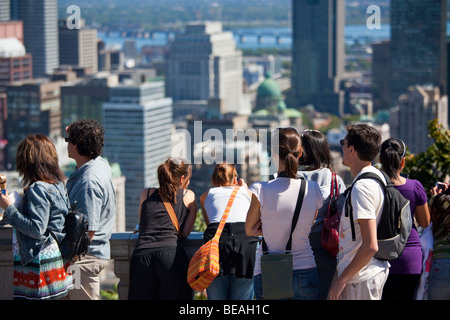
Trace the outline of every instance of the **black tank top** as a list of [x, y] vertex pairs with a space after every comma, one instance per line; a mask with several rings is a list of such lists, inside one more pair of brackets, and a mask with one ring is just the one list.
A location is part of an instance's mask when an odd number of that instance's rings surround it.
[[[142, 203], [140, 216], [139, 229], [139, 234], [135, 249], [135, 250], [161, 248], [164, 247], [177, 247], [178, 234], [166, 209], [159, 193], [159, 189], [157, 189]], [[188, 209], [184, 204], [183, 199], [184, 190], [180, 189], [176, 196], [176, 204], [171, 203], [178, 220], [181, 231], [189, 212]]]

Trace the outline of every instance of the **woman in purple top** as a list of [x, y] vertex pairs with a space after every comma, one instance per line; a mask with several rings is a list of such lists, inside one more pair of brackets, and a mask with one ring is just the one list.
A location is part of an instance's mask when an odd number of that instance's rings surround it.
[[[380, 162], [382, 166], [382, 170], [387, 173], [395, 187], [406, 198], [410, 201], [410, 206], [413, 220], [415, 219], [418, 225], [424, 228], [428, 226], [430, 219], [426, 193], [422, 185], [419, 181], [406, 178], [400, 175], [405, 165], [405, 161], [406, 147], [403, 141], [399, 139], [392, 138], [382, 142], [380, 153]], [[422, 271], [422, 250], [419, 235], [414, 222], [404, 250], [401, 256], [397, 259], [390, 261], [391, 266], [388, 278], [383, 290], [382, 300], [388, 300], [400, 299], [403, 300], [414, 300], [417, 286], [419, 282]]]

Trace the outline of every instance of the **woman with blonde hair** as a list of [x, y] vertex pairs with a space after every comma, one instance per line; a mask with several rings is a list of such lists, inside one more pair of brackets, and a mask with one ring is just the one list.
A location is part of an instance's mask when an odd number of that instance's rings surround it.
[[15, 207], [8, 195], [0, 194], [0, 206], [5, 210], [3, 220], [10, 224], [14, 227], [13, 244], [14, 267], [13, 282], [13, 299], [56, 299], [64, 297], [72, 287], [72, 278], [67, 272], [68, 262], [63, 260], [58, 245], [65, 236], [63, 231], [65, 219], [69, 211], [69, 202], [64, 183], [64, 175], [58, 165], [58, 158], [55, 147], [50, 139], [44, 135], [37, 134], [28, 136], [17, 145], [16, 170], [22, 178], [22, 182], [25, 187], [22, 202], [19, 208]]
[[245, 222], [248, 209], [250, 205], [251, 196], [243, 179], [239, 179], [234, 164], [221, 163], [215, 166], [212, 176], [212, 188], [200, 196], [200, 201], [205, 221], [208, 226], [204, 234], [205, 243], [214, 237], [230, 197], [235, 187], [240, 186], [232, 205], [219, 241], [220, 273], [214, 280], [207, 289], [207, 296], [209, 300], [253, 300], [253, 274], [256, 249], [258, 238], [253, 236], [247, 236], [245, 232]]
[[[141, 192], [140, 217], [138, 228], [139, 236], [130, 263], [130, 271], [129, 300], [189, 300], [193, 298], [193, 293], [187, 282], [187, 271], [189, 262], [185, 252], [179, 240], [188, 236], [194, 226], [197, 210], [194, 191], [187, 189], [192, 173], [192, 166], [182, 159], [178, 158], [169, 158], [157, 168], [159, 188], [146, 188]], [[172, 208], [175, 216], [173, 221], [169, 213], [168, 208]]]

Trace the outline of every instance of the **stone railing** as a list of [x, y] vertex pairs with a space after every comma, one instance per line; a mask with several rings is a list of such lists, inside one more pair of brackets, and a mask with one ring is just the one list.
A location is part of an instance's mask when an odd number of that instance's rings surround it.
[[[123, 233], [114, 233], [110, 239], [111, 249], [111, 257], [114, 261], [114, 273], [120, 280], [118, 284], [119, 300], [126, 300], [128, 295], [129, 273], [130, 259], [134, 249], [138, 235], [131, 232], [125, 232]], [[13, 267], [12, 238], [13, 228], [9, 225], [5, 224], [0, 224], [0, 300], [11, 300], [13, 297]], [[181, 240], [184, 246], [189, 259], [203, 243], [203, 232], [192, 232], [188, 238]]]
[[[111, 257], [114, 261], [114, 273], [120, 280], [118, 284], [118, 292], [120, 300], [127, 300], [128, 294], [130, 260], [139, 234], [134, 234], [130, 232], [126, 232], [124, 233], [114, 233], [110, 239], [111, 249]], [[182, 243], [189, 258], [203, 245], [203, 232], [191, 232], [188, 238], [182, 240]]]
[[12, 226], [5, 224], [0, 224], [0, 300], [12, 300], [13, 296], [13, 265], [12, 242], [12, 238], [13, 230]]
[[[120, 279], [118, 286], [119, 299], [126, 300], [128, 295], [129, 273], [130, 260], [135, 246], [138, 235], [131, 232], [126, 232], [122, 233], [114, 233], [110, 239], [111, 249], [111, 257], [114, 261], [114, 272], [116, 277]], [[1, 286], [0, 291], [0, 300], [11, 300], [13, 295], [13, 283], [12, 285], [13, 269], [12, 238], [13, 229], [10, 225], [4, 224], [0, 224], [0, 282]], [[182, 240], [183, 245], [188, 256], [190, 258], [203, 243], [203, 232], [192, 232], [188, 238]]]

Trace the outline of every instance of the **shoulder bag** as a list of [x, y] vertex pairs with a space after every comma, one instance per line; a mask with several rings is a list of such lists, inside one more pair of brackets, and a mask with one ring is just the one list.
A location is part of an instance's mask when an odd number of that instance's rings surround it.
[[171, 220], [179, 236], [180, 232], [179, 223], [175, 213], [173, 207], [170, 202], [167, 201], [163, 199], [163, 203], [166, 209], [169, 214]]
[[206, 289], [217, 276], [220, 270], [219, 257], [219, 240], [227, 218], [237, 193], [240, 187], [236, 186], [233, 190], [228, 202], [220, 223], [214, 237], [199, 248], [193, 256], [189, 264], [187, 276], [187, 281], [190, 287], [200, 292]]
[[261, 256], [261, 269], [262, 279], [263, 299], [277, 299], [290, 298], [294, 297], [293, 276], [293, 258], [291, 250], [292, 246], [292, 235], [298, 220], [306, 188], [306, 181], [301, 178], [301, 185], [293, 218], [291, 226], [290, 236], [285, 249], [285, 253], [281, 254], [269, 254], [267, 245], [263, 237], [262, 242], [262, 247], [263, 253]]
[[339, 249], [339, 227], [341, 215], [338, 204], [339, 200], [339, 193], [337, 180], [336, 173], [333, 172], [332, 175], [330, 198], [326, 215], [323, 221], [323, 226], [321, 234], [321, 245], [328, 253], [334, 257], [336, 257], [338, 253]]

